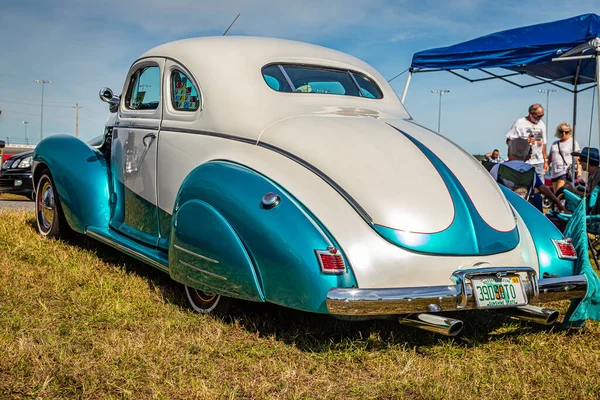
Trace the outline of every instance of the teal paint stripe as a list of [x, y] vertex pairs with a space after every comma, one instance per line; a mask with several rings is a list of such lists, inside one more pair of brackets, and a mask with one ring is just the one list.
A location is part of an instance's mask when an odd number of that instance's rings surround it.
[[378, 225], [374, 226], [378, 233], [394, 244], [413, 251], [430, 254], [463, 256], [496, 254], [514, 249], [519, 244], [519, 235], [516, 227], [508, 232], [501, 232], [488, 225], [479, 214], [465, 189], [456, 177], [445, 164], [428, 148], [408, 134], [398, 129], [394, 128], [404, 135], [424, 154], [437, 170], [445, 184], [450, 194], [453, 203], [455, 215], [451, 225], [441, 232], [427, 234], [402, 231]]

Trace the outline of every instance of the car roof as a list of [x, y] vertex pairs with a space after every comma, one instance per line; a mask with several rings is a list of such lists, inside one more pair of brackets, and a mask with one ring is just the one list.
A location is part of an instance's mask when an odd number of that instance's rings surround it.
[[[410, 118], [408, 114], [388, 82], [371, 66], [357, 58], [339, 51], [312, 44], [281, 39], [259, 37], [221, 36], [184, 39], [160, 45], [144, 53], [138, 61], [150, 58], [166, 58], [168, 63], [180, 64], [191, 73], [191, 78], [198, 86], [202, 107], [203, 121], [199, 117], [188, 126], [193, 129], [212, 131], [258, 140], [261, 133], [275, 122], [303, 114], [337, 112], [341, 109], [364, 110], [365, 116], [384, 115], [399, 118]], [[339, 95], [305, 95], [294, 93], [280, 93], [270, 88], [262, 75], [262, 67], [274, 63], [307, 64], [356, 71], [369, 77], [378, 85], [383, 94], [383, 98], [374, 100], [365, 98]], [[165, 120], [176, 117], [165, 115]], [[135, 70], [136, 61], [129, 73]]]
[[167, 43], [156, 47], [143, 54], [141, 58], [156, 56], [167, 56], [183, 61], [191, 61], [195, 59], [200, 59], [204, 62], [210, 62], [221, 63], [225, 61], [238, 63], [242, 66], [254, 64], [262, 66], [272, 62], [293, 62], [314, 64], [359, 70], [369, 74], [376, 71], [363, 61], [346, 53], [313, 44], [282, 39], [244, 36], [220, 36], [216, 37], [203, 37], [186, 39]]

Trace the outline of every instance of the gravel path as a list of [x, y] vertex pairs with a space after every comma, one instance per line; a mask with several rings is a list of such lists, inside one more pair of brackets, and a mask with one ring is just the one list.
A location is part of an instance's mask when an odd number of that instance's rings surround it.
[[34, 205], [35, 205], [33, 201], [28, 200], [24, 198], [23, 200], [13, 200], [1, 199], [0, 197], [0, 209], [19, 209], [32, 210], [32, 212], [35, 208]]

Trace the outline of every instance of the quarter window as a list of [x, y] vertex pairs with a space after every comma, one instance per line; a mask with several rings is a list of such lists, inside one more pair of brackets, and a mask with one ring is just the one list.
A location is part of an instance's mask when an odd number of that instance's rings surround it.
[[157, 66], [147, 66], [137, 71], [132, 77], [126, 98], [125, 104], [127, 108], [135, 110], [152, 110], [157, 109], [160, 102], [160, 68]]
[[178, 70], [174, 70], [171, 75], [171, 99], [174, 109], [180, 111], [195, 111], [199, 109], [200, 99], [197, 89], [194, 86], [189, 78], [182, 72]]

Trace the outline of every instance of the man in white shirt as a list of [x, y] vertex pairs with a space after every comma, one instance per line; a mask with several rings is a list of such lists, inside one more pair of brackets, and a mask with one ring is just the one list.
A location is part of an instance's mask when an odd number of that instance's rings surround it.
[[531, 156], [527, 163], [532, 165], [535, 169], [538, 176], [543, 181], [545, 172], [548, 170], [548, 165], [546, 147], [546, 127], [542, 119], [544, 115], [544, 108], [539, 104], [534, 104], [529, 107], [529, 112], [527, 116], [516, 120], [509, 131], [506, 136], [507, 140], [507, 145], [512, 139], [521, 138], [528, 140], [532, 150]]

